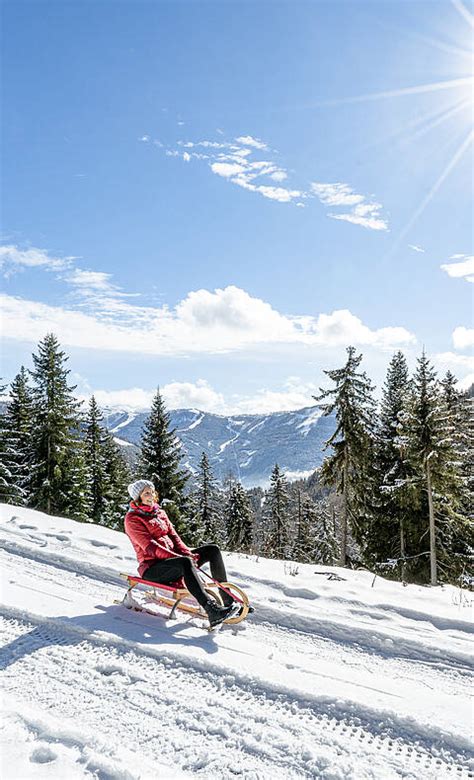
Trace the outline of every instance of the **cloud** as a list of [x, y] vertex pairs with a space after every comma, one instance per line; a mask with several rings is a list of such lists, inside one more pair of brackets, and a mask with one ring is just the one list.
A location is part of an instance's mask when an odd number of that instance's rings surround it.
[[13, 245], [5, 245], [0, 247], [0, 267], [5, 275], [8, 276], [20, 270], [27, 268], [41, 268], [48, 271], [58, 271], [70, 268], [76, 257], [56, 257], [52, 256], [45, 250], [34, 247], [26, 250], [22, 250]]
[[458, 326], [452, 333], [452, 338], [453, 344], [455, 349], [463, 350], [474, 346], [474, 329], [470, 329], [462, 326]]
[[[234, 395], [231, 399], [225, 399], [222, 393], [218, 392], [205, 379], [199, 379], [195, 382], [171, 382], [160, 387], [160, 392], [168, 409], [191, 408], [215, 414], [227, 415], [267, 413], [299, 409], [314, 404], [313, 395], [318, 394], [319, 386], [315, 383], [303, 382], [299, 377], [289, 377], [280, 390], [259, 389], [253, 396]], [[93, 394], [99, 405], [104, 408], [118, 408], [136, 411], [149, 411], [156, 389], [148, 390], [137, 387], [110, 391], [97, 389], [93, 392], [84, 393], [80, 398], [85, 401]]]
[[[329, 212], [328, 217], [338, 220], [347, 221], [371, 230], [382, 231], [388, 230], [388, 220], [381, 215], [382, 205], [354, 191], [348, 184], [340, 182], [332, 183], [313, 182], [308, 191], [299, 187], [287, 187], [282, 185], [288, 178], [287, 170], [268, 157], [277, 150], [271, 150], [265, 142], [250, 135], [242, 135], [235, 138], [233, 142], [204, 140], [198, 141], [178, 141], [176, 146], [194, 151], [183, 154], [175, 148], [167, 148], [164, 153], [170, 157], [183, 157], [186, 161], [206, 159], [213, 173], [244, 189], [280, 203], [293, 203], [300, 208], [305, 206], [302, 200], [317, 196], [324, 205], [332, 207], [346, 208], [350, 211]], [[254, 155], [263, 150], [267, 159], [253, 159]], [[204, 147], [207, 153], [203, 154], [195, 151], [196, 147]]]
[[425, 253], [425, 249], [417, 245], [412, 244], [408, 244], [409, 248], [410, 248], [416, 252], [421, 253]]
[[317, 195], [323, 204], [333, 206], [353, 206], [364, 202], [364, 196], [356, 194], [347, 184], [341, 183], [311, 183], [311, 190]]
[[444, 264], [440, 266], [449, 276], [456, 278], [463, 278], [467, 281], [473, 283], [474, 281], [474, 256], [462, 255], [455, 255], [449, 259], [459, 258], [463, 258], [461, 262], [451, 263]]
[[458, 370], [474, 370], [474, 357], [470, 355], [463, 355], [452, 352], [436, 353], [433, 358], [434, 362], [439, 366], [446, 369], [452, 369], [454, 373]]
[[380, 215], [382, 204], [372, 201], [367, 201], [365, 196], [356, 193], [348, 184], [339, 182], [331, 183], [323, 183], [313, 182], [310, 189], [324, 205], [350, 208], [350, 211], [341, 213], [329, 212], [328, 216], [334, 219], [346, 221], [373, 230], [388, 230], [388, 221]]
[[[313, 317], [281, 314], [268, 303], [235, 286], [210, 291], [204, 289], [190, 292], [175, 308], [133, 305], [118, 293], [118, 298], [101, 291], [101, 285], [110, 285], [108, 275], [95, 274], [88, 280], [96, 284], [96, 288], [89, 288], [90, 313], [74, 307], [59, 307], [7, 295], [2, 295], [4, 336], [10, 339], [35, 342], [47, 332], [54, 331], [63, 345], [106, 351], [118, 351], [160, 355], [213, 354], [239, 351], [256, 345], [287, 344], [317, 345], [325, 347], [352, 344], [366, 344], [385, 349], [416, 342], [415, 337], [403, 327], [386, 327], [372, 330], [347, 309]], [[80, 303], [80, 309], [87, 304]]]
[[457, 384], [457, 389], [464, 391], [468, 390], [474, 383], [474, 373], [471, 373], [467, 375]]
[[241, 136], [234, 139], [239, 143], [247, 146], [251, 146], [257, 149], [263, 149], [261, 150], [268, 149], [268, 145], [259, 139], [256, 139], [249, 135], [245, 136]]
[[[168, 409], [192, 408], [215, 413], [226, 413], [226, 409], [223, 396], [212, 388], [206, 380], [200, 378], [196, 383], [186, 382], [172, 382], [160, 387], [160, 392]], [[137, 411], [149, 410], [157, 389], [147, 390], [137, 387], [132, 388], [109, 391], [99, 389], [83, 395], [82, 399], [86, 400], [93, 394], [97, 402], [101, 407], [118, 408]]]
[[213, 172], [223, 177], [228, 178], [234, 176], [239, 173], [243, 173], [245, 171], [245, 167], [239, 164], [233, 163], [212, 163], [210, 166]]
[[95, 290], [111, 292], [117, 289], [109, 280], [111, 279], [111, 274], [101, 272], [84, 270], [77, 268], [72, 273], [66, 277], [67, 281], [72, 285], [87, 290]]

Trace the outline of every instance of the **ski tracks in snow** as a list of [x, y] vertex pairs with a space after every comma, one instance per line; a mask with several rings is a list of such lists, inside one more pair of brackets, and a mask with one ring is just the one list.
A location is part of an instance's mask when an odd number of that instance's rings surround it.
[[[114, 598], [124, 591], [116, 572], [91, 560], [75, 561], [62, 550], [41, 547], [8, 536], [2, 555], [11, 588], [25, 589], [39, 614], [27, 613], [8, 606], [0, 609], [1, 654], [5, 691], [14, 702], [49, 712], [56, 723], [39, 747], [32, 740], [31, 764], [52, 762], [62, 740], [65, 751], [72, 739], [62, 735], [62, 723], [74, 723], [80, 735], [93, 734], [95, 749], [76, 740], [83, 777], [132, 780], [175, 776], [173, 770], [151, 769], [155, 760], [194, 776], [223, 780], [236, 776], [249, 780], [288, 780], [319, 777], [323, 780], [396, 779], [474, 777], [467, 741], [436, 726], [370, 703], [380, 687], [385, 702], [396, 696], [397, 681], [413, 680], [415, 696], [425, 689], [428, 695], [465, 696], [469, 668], [461, 622], [452, 629], [460, 633], [450, 652], [439, 652], [434, 639], [417, 642], [415, 630], [409, 637], [393, 637], [372, 625], [376, 610], [361, 604], [369, 619], [347, 629], [341, 615], [293, 614], [283, 599], [317, 599], [310, 591], [289, 593], [274, 584], [273, 594], [248, 621], [233, 628], [224, 626], [213, 638], [185, 619], [172, 626], [157, 618], [111, 606]], [[123, 746], [143, 759], [138, 768], [129, 760], [120, 774], [117, 770]], [[84, 614], [71, 611], [81, 599], [87, 607]], [[34, 737], [36, 726], [25, 718], [23, 726]], [[54, 603], [57, 618], [44, 617]], [[328, 679], [335, 682], [333, 695], [328, 695]], [[350, 687], [363, 693], [351, 699]], [[268, 674], [261, 674], [262, 663], [268, 667]]]
[[261, 682], [250, 682], [218, 669], [198, 669], [171, 657], [150, 656], [150, 648], [107, 645], [107, 640], [87, 635], [85, 631], [58, 621], [38, 620], [33, 622], [4, 616], [1, 629], [6, 643], [2, 652], [5, 691], [10, 695], [46, 708], [53, 707], [55, 716], [99, 733], [103, 742], [119, 748], [123, 745], [152, 761], [154, 755], [191, 773], [223, 780], [237, 775], [250, 779], [289, 778], [420, 778], [471, 777], [467, 752], [452, 744], [417, 732], [416, 724], [377, 721], [362, 712], [343, 715], [336, 701], [318, 704], [275, 690]]

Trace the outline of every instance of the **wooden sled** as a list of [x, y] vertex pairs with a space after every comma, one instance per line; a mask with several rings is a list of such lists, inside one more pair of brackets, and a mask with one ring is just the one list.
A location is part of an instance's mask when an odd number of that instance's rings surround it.
[[[134, 605], [131, 592], [137, 585], [145, 585], [152, 590], [145, 590], [145, 597], [148, 602], [172, 607], [168, 619], [175, 619], [177, 610], [208, 619], [204, 610], [187, 589], [179, 587], [152, 582], [133, 575], [121, 573], [121, 577], [128, 582], [128, 589], [123, 599], [114, 601], [114, 603], [123, 605], [131, 609], [143, 610], [143, 607]], [[249, 599], [243, 590], [231, 582], [221, 582], [218, 586], [212, 583], [203, 585], [205, 590], [218, 604], [222, 605], [221, 588], [225, 589], [241, 607], [240, 613], [222, 621], [226, 624], [237, 624], [247, 617], [249, 610]]]

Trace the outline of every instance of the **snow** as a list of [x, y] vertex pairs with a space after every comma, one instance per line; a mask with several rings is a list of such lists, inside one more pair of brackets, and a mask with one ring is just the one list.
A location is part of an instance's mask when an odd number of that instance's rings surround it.
[[473, 776], [469, 687], [472, 671], [472, 595], [449, 586], [430, 588], [389, 582], [368, 572], [299, 564], [226, 553], [228, 576], [247, 592], [256, 610], [246, 621], [209, 633], [200, 618], [181, 616], [170, 622], [164, 609], [156, 606], [156, 615], [130, 610], [114, 602], [126, 593], [120, 572], [137, 572], [131, 546], [124, 533], [2, 504], [0, 514], [2, 582], [1, 605], [3, 687], [2, 778], [116, 778], [120, 780], [195, 777], [224, 780], [237, 775], [249, 780], [291, 780], [295, 778], [323, 778], [327, 780], [382, 780]]
[[304, 421], [296, 426], [299, 429], [301, 429], [304, 436], [307, 436], [311, 428], [317, 424], [319, 420], [323, 413], [321, 408], [317, 408], [308, 415], [304, 420]]
[[113, 428], [111, 430], [112, 434], [117, 432], [122, 428], [127, 426], [132, 423], [135, 419], [137, 415], [137, 412], [133, 412], [129, 411], [131, 412], [126, 412], [127, 416], [126, 419]]
[[197, 416], [193, 422], [189, 425], [187, 429], [188, 431], [193, 429], [199, 425], [205, 417], [204, 413], [199, 412], [198, 411]]
[[283, 469], [286, 478], [290, 481], [309, 478], [314, 473], [315, 469], [296, 471], [287, 471]]
[[124, 440], [117, 437], [114, 437], [114, 442], [122, 446], [134, 446], [133, 444], [129, 442]]

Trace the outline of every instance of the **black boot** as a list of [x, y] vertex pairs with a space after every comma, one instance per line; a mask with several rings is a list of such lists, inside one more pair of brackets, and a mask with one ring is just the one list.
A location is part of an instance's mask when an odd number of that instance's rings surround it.
[[227, 618], [234, 614], [238, 611], [238, 605], [234, 602], [227, 606], [219, 606], [215, 601], [209, 600], [204, 607], [209, 619], [210, 626], [213, 627], [220, 624]]

